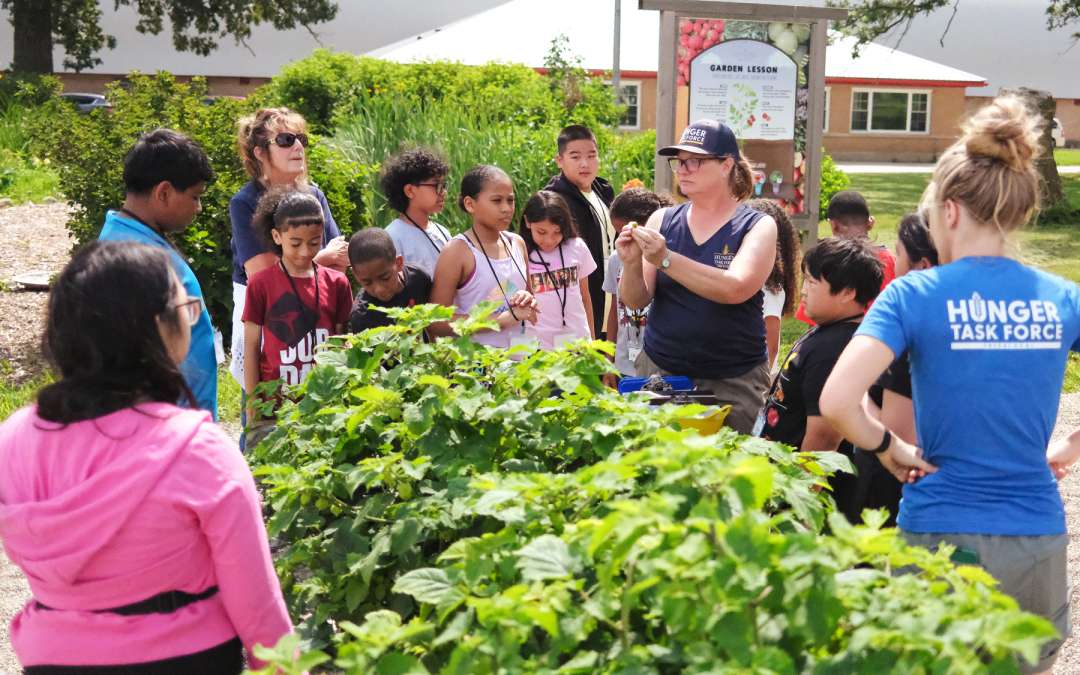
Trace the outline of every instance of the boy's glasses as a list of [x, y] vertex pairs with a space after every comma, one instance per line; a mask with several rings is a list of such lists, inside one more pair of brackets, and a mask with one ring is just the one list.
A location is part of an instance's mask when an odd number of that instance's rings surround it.
[[297, 140], [303, 147], [307, 147], [308, 143], [308, 136], [302, 133], [282, 132], [276, 135], [272, 140], [274, 144], [281, 148], [291, 148]]
[[186, 320], [189, 326], [193, 326], [198, 323], [202, 313], [203, 305], [202, 297], [189, 297], [186, 301], [179, 303], [170, 303], [167, 307], [168, 310], [183, 310], [178, 314]]
[[448, 192], [448, 188], [447, 183], [443, 182], [439, 183], [431, 183], [423, 182], [421, 183], [416, 183], [417, 186], [424, 186], [431, 187], [439, 194], [443, 195]]
[[721, 161], [727, 158], [712, 156], [706, 157], [697, 157], [682, 159], [684, 158], [673, 157], [668, 159], [668, 164], [673, 172], [677, 172], [681, 168], [691, 173], [698, 171], [703, 161]]

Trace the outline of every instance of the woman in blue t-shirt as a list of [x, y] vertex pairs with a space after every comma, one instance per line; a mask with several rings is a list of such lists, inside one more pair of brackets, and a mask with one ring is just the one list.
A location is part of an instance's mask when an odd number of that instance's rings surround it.
[[265, 108], [241, 119], [238, 126], [238, 150], [246, 172], [251, 179], [231, 199], [229, 208], [232, 231], [232, 240], [234, 301], [231, 373], [243, 386], [243, 327], [242, 316], [248, 278], [276, 263], [277, 258], [255, 230], [251, 221], [260, 197], [271, 187], [288, 186], [310, 189], [322, 206], [324, 218], [324, 247], [314, 259], [318, 264], [343, 272], [348, 266], [347, 244], [332, 216], [324, 194], [315, 186], [308, 183], [306, 152], [308, 141], [306, 122], [301, 115], [286, 108]]
[[[894, 280], [880, 295], [833, 370], [820, 399], [822, 415], [852, 443], [873, 453], [905, 484], [898, 523], [909, 543], [933, 548], [943, 541], [957, 548], [956, 560], [981, 564], [1024, 609], [1052, 620], [1064, 640], [1069, 631], [1065, 516], [1055, 477], [1076, 459], [1076, 449], [1066, 441], [1047, 451], [1056, 418], [1068, 352], [1080, 348], [1080, 291], [1075, 284], [1007, 258], [1007, 233], [1027, 223], [1037, 207], [1040, 187], [1033, 160], [1038, 150], [1038, 122], [1017, 98], [1005, 97], [988, 104], [964, 125], [964, 136], [940, 158], [921, 204], [942, 265]], [[861, 402], [866, 391], [897, 356], [909, 354], [918, 447], [894, 435], [864, 412]], [[1045, 644], [1038, 663], [1025, 665], [1029, 673], [1050, 669], [1062, 640]]]
[[751, 168], [741, 155], [733, 131], [718, 120], [701, 120], [684, 129], [679, 144], [661, 149], [660, 155], [669, 155], [687, 203], [656, 211], [644, 227], [624, 228], [615, 243], [624, 268], [619, 287], [620, 300], [630, 309], [642, 309], [652, 303], [640, 353], [634, 358], [637, 375], [668, 374], [690, 376], [700, 388], [710, 390], [722, 401], [732, 405], [726, 424], [743, 433], [750, 433], [769, 384], [762, 289], [775, 264], [777, 229], [773, 218], [749, 208], [744, 202], [754, 192]]

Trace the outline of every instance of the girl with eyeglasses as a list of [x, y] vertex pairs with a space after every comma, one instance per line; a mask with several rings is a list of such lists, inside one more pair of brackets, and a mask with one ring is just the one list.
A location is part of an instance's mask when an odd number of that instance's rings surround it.
[[191, 328], [201, 314], [200, 298], [188, 297], [164, 250], [131, 242], [93, 242], [78, 252], [56, 280], [49, 298], [44, 348], [58, 380], [39, 391], [36, 403], [14, 413], [0, 427], [0, 536], [9, 559], [27, 575], [33, 596], [11, 623], [11, 644], [27, 675], [51, 675], [75, 672], [240, 674], [256, 643], [271, 647], [292, 628], [273, 567], [256, 487], [243, 457], [206, 411], [179, 408], [174, 402], [192, 396], [179, 367], [191, 343]]
[[711, 390], [718, 399], [732, 406], [726, 423], [739, 432], [750, 433], [763, 402], [769, 379], [762, 289], [774, 267], [778, 227], [772, 217], [753, 210], [744, 203], [754, 192], [751, 166], [741, 156], [734, 133], [720, 121], [704, 120], [692, 124], [683, 131], [679, 144], [661, 149], [660, 155], [671, 155], [681, 191], [690, 201], [654, 212], [644, 227], [624, 228], [615, 243], [624, 267], [618, 288], [622, 301], [629, 309], [642, 309], [652, 303], [643, 337], [643, 347], [635, 362], [638, 376], [661, 374], [690, 376], [701, 389]]
[[442, 211], [446, 200], [448, 166], [443, 158], [430, 150], [417, 148], [392, 156], [382, 165], [379, 185], [389, 205], [401, 215], [386, 227], [398, 252], [407, 264], [418, 268], [432, 278], [438, 257], [453, 235], [446, 228], [431, 219]]
[[277, 258], [253, 226], [252, 221], [259, 199], [272, 187], [285, 187], [309, 191], [320, 203], [325, 218], [322, 246], [315, 259], [318, 264], [343, 272], [348, 267], [347, 244], [334, 220], [325, 197], [318, 187], [308, 182], [306, 158], [306, 148], [309, 142], [306, 123], [301, 115], [286, 108], [265, 108], [241, 119], [238, 125], [237, 149], [250, 180], [231, 198], [229, 211], [232, 229], [233, 281], [233, 325], [230, 372], [243, 387], [243, 312], [248, 279], [264, 269], [276, 264]]

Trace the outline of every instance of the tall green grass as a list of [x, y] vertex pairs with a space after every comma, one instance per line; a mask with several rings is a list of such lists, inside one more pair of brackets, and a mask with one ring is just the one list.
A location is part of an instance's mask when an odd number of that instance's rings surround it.
[[[550, 124], [510, 124], [484, 111], [443, 102], [431, 102], [418, 106], [414, 102], [385, 95], [362, 97], [352, 115], [341, 122], [330, 142], [350, 160], [369, 166], [376, 166], [404, 148], [423, 146], [433, 148], [445, 156], [450, 167], [450, 193], [445, 211], [436, 219], [457, 232], [469, 226], [468, 217], [456, 206], [457, 184], [470, 167], [479, 164], [493, 164], [505, 170], [512, 177], [519, 206], [535, 191], [542, 188], [558, 170], [555, 161], [558, 126]], [[617, 191], [626, 180], [637, 178], [651, 185], [655, 138], [654, 132], [621, 136], [603, 130], [600, 135], [601, 175], [611, 180]], [[362, 188], [367, 225], [384, 226], [396, 217], [379, 190], [377, 170], [359, 178], [366, 183]]]
[[40, 201], [47, 197], [59, 195], [59, 175], [48, 165], [30, 156], [29, 148], [30, 140], [25, 124], [33, 113], [32, 109], [17, 101], [11, 96], [0, 95], [0, 197], [12, 199], [16, 203], [31, 201]]

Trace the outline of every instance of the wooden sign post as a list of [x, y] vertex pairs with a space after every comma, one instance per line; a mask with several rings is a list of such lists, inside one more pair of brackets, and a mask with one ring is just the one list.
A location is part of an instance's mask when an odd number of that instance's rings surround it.
[[[703, 0], [639, 0], [639, 8], [660, 11], [660, 39], [657, 102], [657, 148], [672, 145], [689, 122], [704, 118], [718, 119], [732, 128], [755, 172], [755, 195], [780, 202], [803, 233], [803, 246], [813, 245], [817, 238], [825, 96], [824, 75], [828, 20], [843, 20], [847, 10], [820, 7]], [[673, 190], [673, 176], [664, 158], [656, 157], [656, 189]]]

